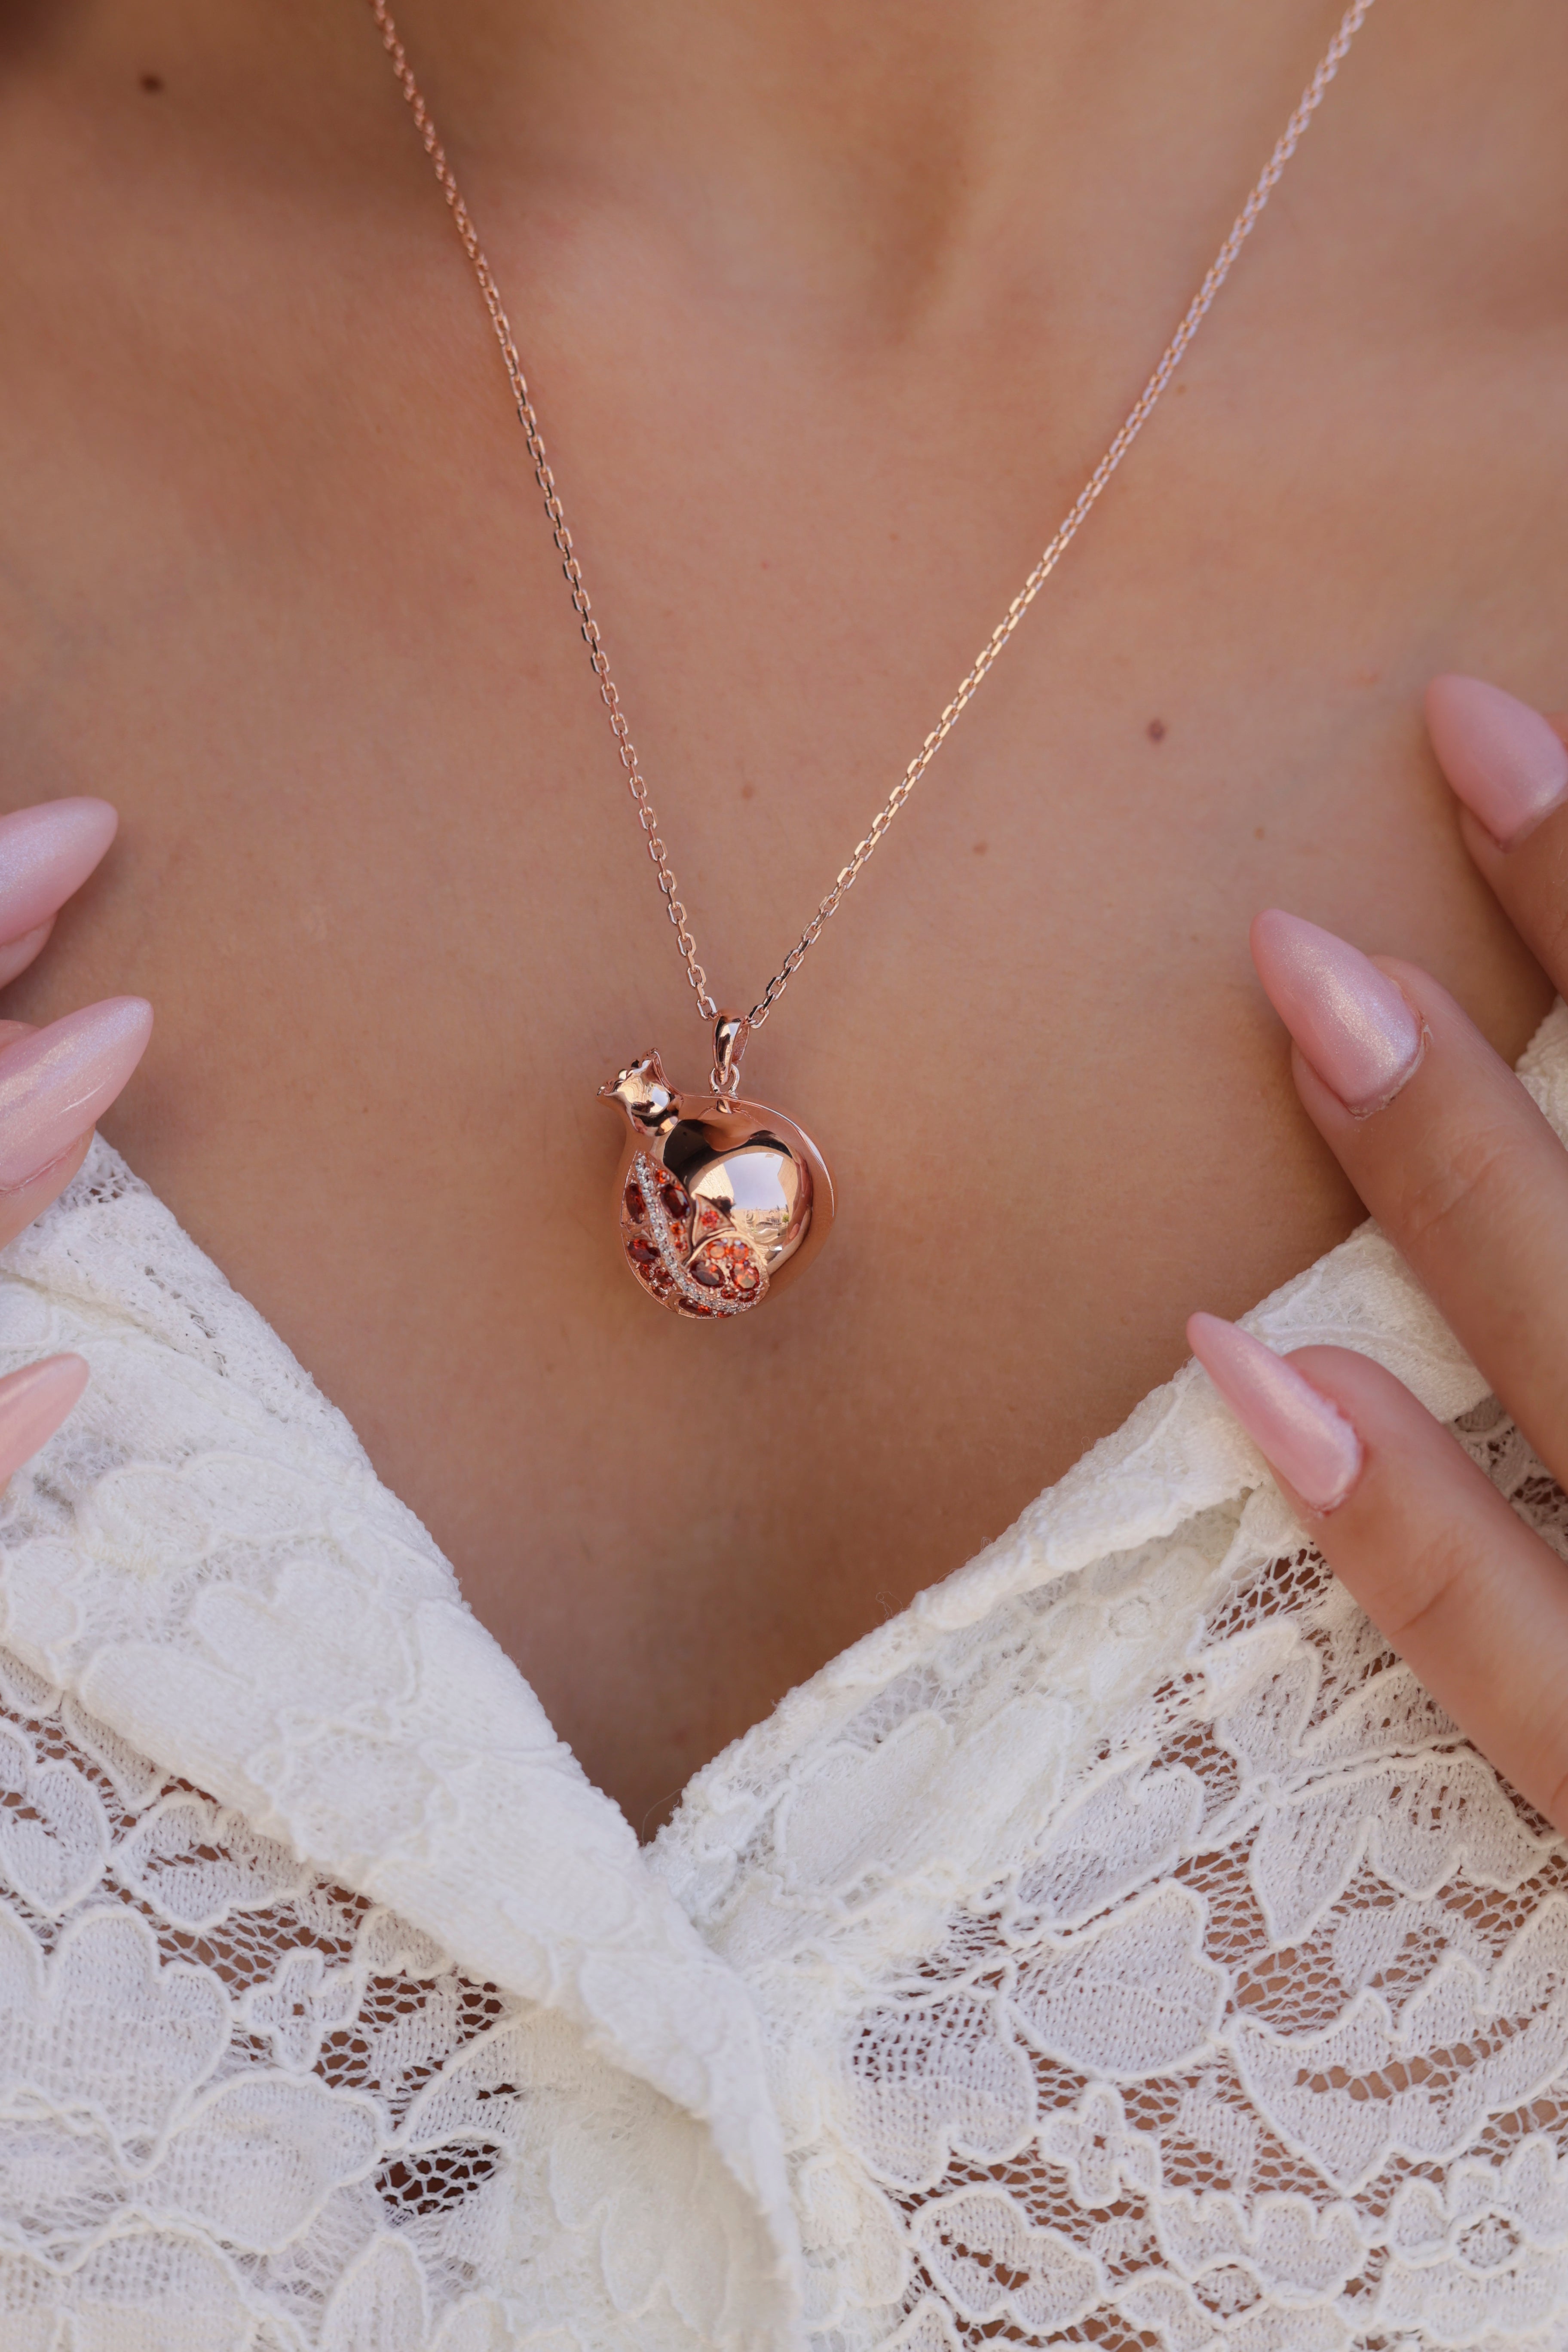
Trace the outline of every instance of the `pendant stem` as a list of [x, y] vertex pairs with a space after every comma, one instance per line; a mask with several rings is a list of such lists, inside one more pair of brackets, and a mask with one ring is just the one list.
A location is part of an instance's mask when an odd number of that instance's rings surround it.
[[732, 1009], [720, 1009], [713, 1025], [713, 1065], [710, 1079], [720, 1108], [728, 1109], [738, 1093], [740, 1065], [752, 1028], [749, 1015]]

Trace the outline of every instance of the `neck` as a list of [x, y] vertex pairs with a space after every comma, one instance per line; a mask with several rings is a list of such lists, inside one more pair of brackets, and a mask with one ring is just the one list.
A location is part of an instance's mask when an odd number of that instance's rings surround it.
[[661, 215], [692, 247], [704, 272], [744, 285], [761, 270], [770, 294], [907, 319], [985, 275], [1014, 277], [1081, 236], [1089, 209], [1109, 227], [1162, 197], [1230, 200], [1332, 29], [1330, 15], [1294, 0], [1213, 0], [1202, 9], [1149, 10], [1145, 0], [668, 0], [654, 10], [640, 0], [400, 0], [397, 21], [454, 149], [502, 197], [509, 179]]

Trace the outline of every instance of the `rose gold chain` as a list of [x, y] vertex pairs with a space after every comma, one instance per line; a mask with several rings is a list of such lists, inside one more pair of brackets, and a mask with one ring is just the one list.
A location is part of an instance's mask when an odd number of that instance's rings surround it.
[[[1374, 1], [1354, 0], [1152, 373], [1050, 541], [951, 698], [748, 1016], [749, 1029], [760, 1027], [904, 804], [1107, 487], [1162, 396], [1251, 234]], [[501, 352], [552, 530], [649, 854], [700, 1017], [711, 1023], [718, 1013], [696, 946], [605, 653], [535, 414], [518, 349], [498, 287], [385, 0], [369, 0], [385, 48], [477, 279]]]

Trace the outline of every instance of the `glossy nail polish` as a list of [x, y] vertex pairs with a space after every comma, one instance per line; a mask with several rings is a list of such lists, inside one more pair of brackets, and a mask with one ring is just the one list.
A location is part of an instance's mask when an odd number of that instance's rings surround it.
[[1349, 1420], [1289, 1363], [1238, 1327], [1206, 1313], [1197, 1313], [1187, 1323], [1187, 1338], [1195, 1357], [1244, 1427], [1276, 1470], [1314, 1511], [1328, 1512], [1345, 1499], [1360, 1474], [1363, 1457], [1360, 1441]]
[[1568, 795], [1568, 750], [1539, 711], [1501, 689], [1481, 679], [1453, 674], [1436, 677], [1426, 689], [1426, 712], [1434, 750], [1454, 791], [1502, 847], [1512, 847]]
[[70, 1014], [0, 1052], [0, 1190], [15, 1191], [41, 1173], [89, 1129], [120, 1093], [145, 1050], [153, 1026], [152, 1006], [137, 996], [109, 999]]
[[96, 798], [73, 797], [25, 808], [0, 819], [0, 942], [10, 943], [45, 924], [89, 877], [110, 846], [118, 826], [117, 812], [108, 803]]
[[1307, 1061], [1350, 1110], [1362, 1116], [1382, 1108], [1397, 1093], [1420, 1061], [1424, 1041], [1421, 1022], [1397, 985], [1356, 949], [1326, 929], [1280, 910], [1270, 909], [1256, 918], [1251, 929], [1252, 955], [1265, 991]]
[[81, 1357], [68, 1352], [30, 1365], [0, 1379], [0, 1485], [6, 1480], [46, 1443], [72, 1410], [89, 1383], [89, 1367]]

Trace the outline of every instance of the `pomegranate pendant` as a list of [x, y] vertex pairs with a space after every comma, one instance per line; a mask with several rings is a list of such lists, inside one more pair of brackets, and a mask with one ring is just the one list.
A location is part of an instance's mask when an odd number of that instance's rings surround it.
[[715, 1059], [709, 1095], [684, 1095], [668, 1085], [657, 1051], [647, 1054], [599, 1089], [600, 1099], [620, 1104], [630, 1128], [618, 1177], [620, 1237], [626, 1264], [646, 1294], [677, 1315], [698, 1319], [731, 1318], [760, 1306], [822, 1245], [835, 1213], [831, 1178], [817, 1148], [797, 1126], [768, 1108], [738, 1098], [732, 1091], [748, 1028], [744, 1016], [721, 1013], [715, 1024]]

